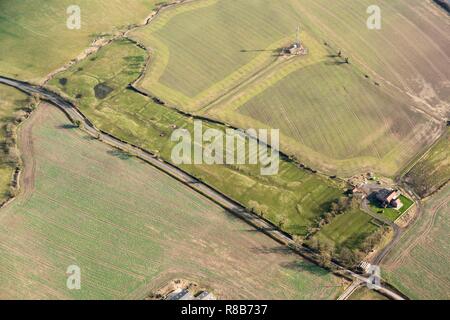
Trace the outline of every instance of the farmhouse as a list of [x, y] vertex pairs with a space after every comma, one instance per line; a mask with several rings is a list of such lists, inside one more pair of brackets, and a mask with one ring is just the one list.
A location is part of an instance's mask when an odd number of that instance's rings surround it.
[[295, 42], [290, 45], [290, 46], [283, 48], [283, 54], [288, 55], [303, 55], [307, 54], [307, 50], [302, 44], [300, 40], [300, 27], [297, 28], [297, 33]]
[[397, 190], [393, 190], [383, 189], [379, 191], [378, 191], [376, 195], [377, 200], [380, 202], [383, 207], [387, 207], [389, 206], [396, 209], [400, 209], [403, 205], [399, 197], [400, 197], [401, 193]]

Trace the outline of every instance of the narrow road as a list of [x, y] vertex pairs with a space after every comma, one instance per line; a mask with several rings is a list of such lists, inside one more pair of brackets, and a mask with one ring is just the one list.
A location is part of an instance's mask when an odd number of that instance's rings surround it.
[[371, 210], [369, 206], [369, 202], [366, 197], [362, 202], [361, 206], [362, 210], [375, 219], [384, 223], [392, 228], [394, 232], [394, 236], [392, 240], [372, 259], [372, 264], [376, 265], [380, 265], [385, 256], [391, 251], [393, 247], [397, 244], [401, 237], [403, 230], [396, 224], [392, 221], [382, 216], [375, 213]]
[[[269, 222], [256, 215], [249, 212], [240, 204], [173, 165], [157, 158], [149, 152], [138, 147], [125, 142], [96, 128], [89, 119], [87, 119], [77, 107], [59, 95], [43, 87], [34, 85], [17, 80], [0, 76], [0, 84], [4, 84], [15, 88], [27, 94], [35, 94], [39, 95], [41, 99], [49, 102], [58, 107], [73, 121], [80, 121], [85, 131], [95, 137], [99, 138], [104, 142], [112, 146], [128, 152], [138, 157], [195, 190], [242, 219], [254, 227], [280, 243], [286, 245], [297, 253], [310, 259], [316, 256], [314, 252], [298, 244], [288, 235], [280, 230]], [[333, 263], [333, 267], [350, 277], [362, 282], [367, 282], [368, 278], [364, 277]], [[405, 300], [400, 295], [389, 289], [384, 287], [378, 290], [394, 300]]]
[[346, 300], [359, 288], [363, 285], [363, 282], [358, 279], [355, 279], [349, 287], [341, 294], [337, 300]]

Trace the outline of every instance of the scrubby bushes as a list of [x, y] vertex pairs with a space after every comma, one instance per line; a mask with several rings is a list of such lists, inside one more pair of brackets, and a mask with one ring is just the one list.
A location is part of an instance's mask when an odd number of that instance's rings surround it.
[[336, 248], [332, 242], [315, 236], [324, 226], [332, 222], [336, 216], [357, 210], [359, 210], [361, 199], [358, 197], [341, 197], [340, 199], [334, 202], [329, 205], [329, 210], [327, 210], [316, 220], [314, 225], [308, 229], [309, 233], [305, 242], [305, 245], [319, 254], [318, 263], [324, 267], [330, 268], [332, 259], [333, 260], [344, 266], [351, 268], [356, 267], [359, 262], [379, 244], [388, 228], [380, 228], [375, 232], [367, 236], [358, 248], [350, 248], [344, 244]]
[[250, 211], [262, 217], [266, 216], [268, 214], [268, 210], [269, 210], [268, 206], [259, 204], [257, 201], [250, 200], [249, 203], [249, 207]]
[[[0, 165], [9, 167], [16, 171], [23, 166], [21, 165], [19, 152], [17, 148], [17, 129], [19, 124], [26, 120], [31, 112], [36, 108], [38, 100], [34, 97], [31, 97], [31, 100], [27, 100], [28, 103], [21, 109], [15, 112], [9, 117], [7, 119], [1, 129], [0, 152]], [[17, 181], [12, 181], [9, 186], [9, 189], [3, 194], [8, 198], [14, 197], [18, 194]]]

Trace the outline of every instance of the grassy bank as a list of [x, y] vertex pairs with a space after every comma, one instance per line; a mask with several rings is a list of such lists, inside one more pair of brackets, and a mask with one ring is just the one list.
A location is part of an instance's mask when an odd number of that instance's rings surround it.
[[19, 162], [16, 146], [16, 128], [19, 122], [23, 120], [26, 113], [22, 110], [26, 108], [30, 101], [26, 95], [15, 89], [2, 85], [0, 85], [0, 161], [0, 203], [2, 203], [16, 192], [14, 190], [11, 185], [13, 173]]

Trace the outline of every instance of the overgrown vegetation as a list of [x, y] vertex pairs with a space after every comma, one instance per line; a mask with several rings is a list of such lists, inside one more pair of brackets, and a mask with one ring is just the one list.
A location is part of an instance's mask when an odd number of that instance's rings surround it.
[[374, 223], [371, 217], [360, 209], [361, 199], [354, 197], [341, 197], [338, 201], [331, 203], [330, 208], [320, 217], [316, 218], [316, 225], [311, 228], [305, 244], [321, 254], [321, 264], [326, 267], [330, 267], [330, 261], [333, 259], [349, 267], [354, 267], [370, 252], [379, 244], [387, 230], [385, 227]]
[[9, 198], [15, 196], [17, 192], [15, 184], [13, 181], [13, 173], [20, 164], [20, 159], [17, 147], [17, 126], [27, 118], [29, 112], [31, 112], [34, 105], [26, 95], [15, 89], [2, 85], [0, 85], [0, 167], [0, 204]]

